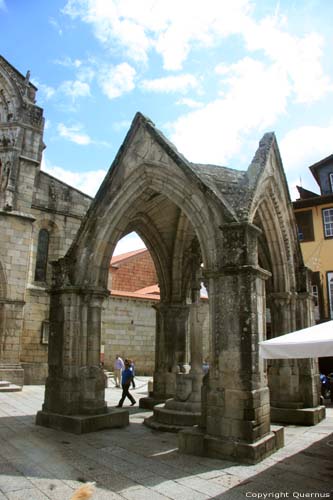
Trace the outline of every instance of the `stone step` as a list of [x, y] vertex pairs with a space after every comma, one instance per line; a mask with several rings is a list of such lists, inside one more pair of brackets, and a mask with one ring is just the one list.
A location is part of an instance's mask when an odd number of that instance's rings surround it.
[[17, 385], [13, 384], [7, 382], [7, 385], [0, 385], [0, 393], [9, 392], [15, 392], [22, 391], [22, 387]]
[[11, 383], [5, 380], [2, 381], [0, 381], [0, 388], [3, 387], [8, 387], [10, 384]]

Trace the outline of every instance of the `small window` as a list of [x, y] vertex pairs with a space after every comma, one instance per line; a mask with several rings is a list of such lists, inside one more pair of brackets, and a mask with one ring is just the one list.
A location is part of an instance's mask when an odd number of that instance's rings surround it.
[[43, 323], [42, 321], [41, 339], [41, 343], [44, 344], [48, 344], [49, 342], [49, 323], [48, 321], [44, 321]]
[[314, 302], [315, 306], [318, 306], [318, 296], [319, 298], [318, 286], [316, 285], [312, 285], [312, 294], [314, 298]]
[[327, 239], [333, 237], [333, 208], [328, 208], [330, 209], [323, 209], [323, 217], [324, 231], [324, 235]]
[[314, 238], [312, 211], [310, 210], [302, 212], [296, 212], [295, 215], [298, 231], [298, 237], [301, 242], [313, 241]]
[[47, 263], [48, 259], [49, 237], [49, 232], [45, 229], [41, 229], [38, 236], [38, 241], [37, 252], [35, 272], [35, 281], [39, 281], [44, 282], [46, 281]]
[[330, 184], [331, 190], [333, 194], [333, 172], [329, 174]]

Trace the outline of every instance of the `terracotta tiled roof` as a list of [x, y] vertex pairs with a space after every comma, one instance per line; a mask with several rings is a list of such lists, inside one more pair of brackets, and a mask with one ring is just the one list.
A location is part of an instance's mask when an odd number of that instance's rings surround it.
[[145, 248], [144, 248], [142, 249], [141, 249], [129, 252], [123, 253], [119, 255], [115, 256], [112, 257], [111, 261], [111, 265], [113, 265], [126, 260], [132, 257], [141, 253], [149, 251]]
[[135, 291], [136, 293], [147, 294], [151, 294], [158, 295], [160, 294], [160, 290], [158, 284], [153, 284], [155, 285], [148, 286], [141, 289], [139, 289]]
[[156, 294], [147, 294], [135, 292], [123, 291], [115, 290], [111, 290], [111, 296], [118, 296], [126, 298], [134, 298], [147, 300], [154, 301], [158, 301], [160, 300], [160, 296]]

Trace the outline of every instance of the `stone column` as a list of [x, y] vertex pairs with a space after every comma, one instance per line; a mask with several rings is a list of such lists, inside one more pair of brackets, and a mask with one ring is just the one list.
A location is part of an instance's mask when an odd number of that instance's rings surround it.
[[24, 383], [24, 371], [20, 363], [20, 358], [21, 338], [23, 321], [24, 307], [25, 301], [5, 299], [0, 298], [0, 380], [4, 381], [8, 381], [18, 386], [22, 387]]
[[[278, 422], [305, 425], [314, 425], [325, 417], [325, 408], [320, 405], [320, 394], [318, 360], [312, 359], [284, 359], [267, 361], [271, 403], [271, 418]], [[310, 326], [314, 322], [313, 301], [310, 291], [310, 282], [307, 268], [302, 268], [299, 273], [299, 281], [298, 285], [301, 291], [297, 293], [276, 293], [270, 295], [272, 319], [272, 326], [273, 336], [281, 335]]]
[[[312, 359], [298, 359], [299, 375], [299, 385], [300, 397], [305, 408], [313, 408], [312, 414], [317, 413], [314, 417], [313, 424], [322, 419], [324, 414], [323, 409], [319, 411], [315, 409], [320, 407], [320, 397], [321, 393], [320, 388], [319, 370], [318, 359]], [[297, 308], [297, 321], [298, 329], [302, 329], [314, 324], [314, 307], [313, 298], [309, 291], [306, 291], [298, 293]], [[310, 283], [310, 279], [308, 277], [308, 283]]]
[[[302, 404], [299, 392], [299, 374], [297, 360], [282, 359], [277, 360], [267, 360], [268, 383], [270, 390], [271, 407], [275, 408], [301, 408]], [[296, 313], [295, 309], [296, 301], [296, 294], [289, 292], [283, 293], [274, 293], [270, 294], [270, 303], [272, 323], [272, 337], [276, 337], [290, 332], [296, 330]], [[275, 418], [274, 410], [273, 414]]]
[[175, 396], [176, 386], [176, 376], [180, 371], [180, 367], [188, 362], [187, 355], [187, 323], [189, 311], [189, 306], [185, 304], [161, 303], [154, 306], [156, 310], [156, 333], [155, 356], [155, 365], [153, 391], [149, 398], [144, 398], [140, 399], [140, 407], [147, 408], [151, 408], [154, 404], [163, 402], [168, 398]]
[[165, 405], [159, 404], [154, 406], [154, 416], [145, 419], [144, 423], [150, 427], [160, 430], [175, 431], [187, 426], [192, 426], [200, 423], [201, 415], [201, 388], [203, 376], [202, 365], [202, 322], [200, 316], [203, 306], [200, 302], [189, 305], [189, 323], [191, 362], [191, 368], [189, 373], [176, 373], [176, 385], [174, 398], [167, 399]]
[[103, 291], [90, 291], [86, 293], [73, 287], [53, 292], [51, 298], [50, 332], [49, 339], [49, 375], [46, 382], [45, 397], [43, 410], [66, 415], [104, 413], [106, 409], [106, 404], [104, 400], [104, 375], [99, 366], [100, 320], [102, 303], [107, 294]]
[[79, 433], [93, 431], [102, 428], [117, 427], [128, 424], [128, 412], [122, 410], [113, 414], [109, 412], [104, 398], [105, 388], [105, 379], [103, 370], [99, 365], [100, 342], [101, 336], [101, 313], [103, 301], [108, 294], [108, 290], [100, 289], [82, 289], [72, 286], [68, 286], [61, 289], [53, 290], [51, 295], [50, 314], [49, 357], [49, 374], [46, 381], [44, 404], [42, 410], [37, 415], [36, 423], [44, 426], [64, 429], [70, 432]]
[[221, 251], [220, 269], [214, 270], [207, 270], [205, 274], [209, 279], [209, 295], [212, 326], [212, 361], [207, 384], [205, 430], [183, 431], [179, 434], [179, 442], [180, 450], [186, 453], [204, 454], [213, 457], [234, 459], [254, 463], [273, 452], [284, 441], [279, 430], [279, 438], [270, 429], [270, 414], [269, 395], [263, 362], [259, 356], [258, 342], [264, 339], [265, 325], [265, 280], [271, 275], [257, 266], [257, 238], [260, 231], [252, 224], [226, 224], [221, 228], [223, 232], [223, 247]]

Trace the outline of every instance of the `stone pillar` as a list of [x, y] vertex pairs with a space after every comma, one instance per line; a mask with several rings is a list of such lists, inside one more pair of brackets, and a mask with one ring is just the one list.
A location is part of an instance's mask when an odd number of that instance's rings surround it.
[[[301, 408], [302, 404], [299, 392], [299, 374], [297, 360], [279, 359], [281, 360], [271, 360], [267, 361], [268, 383], [270, 390], [271, 407], [275, 408]], [[285, 293], [274, 293], [270, 294], [270, 304], [272, 323], [272, 337], [276, 337], [290, 332], [296, 330], [296, 295], [286, 291]]]
[[175, 431], [187, 426], [192, 426], [200, 423], [201, 415], [201, 388], [203, 376], [202, 365], [202, 322], [200, 316], [203, 306], [200, 302], [189, 305], [189, 326], [190, 338], [191, 368], [189, 373], [180, 373], [176, 374], [176, 392], [174, 397], [167, 400], [164, 405], [160, 404], [154, 406], [154, 416], [145, 419], [144, 423], [150, 427], [160, 430]]
[[176, 376], [180, 371], [180, 367], [188, 362], [187, 355], [187, 323], [189, 310], [189, 306], [185, 304], [161, 303], [154, 306], [156, 310], [156, 333], [155, 356], [155, 365], [153, 391], [149, 398], [144, 398], [140, 399], [140, 407], [145, 408], [152, 408], [155, 404], [163, 402], [167, 399], [174, 396], [176, 391]]
[[20, 358], [21, 336], [23, 320], [24, 302], [19, 300], [1, 299], [0, 297], [0, 380], [4, 381], [8, 381], [18, 386], [22, 387], [24, 382], [24, 371], [20, 363]]
[[157, 329], [155, 353], [154, 392], [154, 396], [158, 399], [166, 399], [175, 395], [176, 389], [176, 374], [180, 372], [180, 366], [188, 363], [187, 354], [187, 323], [189, 306], [185, 304], [166, 304], [162, 303], [155, 306], [157, 311]]
[[[313, 423], [316, 423], [323, 418], [324, 414], [322, 407], [320, 407], [320, 397], [321, 393], [320, 388], [319, 370], [318, 359], [310, 359], [298, 359], [299, 373], [299, 385], [300, 397], [305, 408], [313, 408]], [[298, 293], [297, 308], [297, 321], [298, 329], [305, 328], [314, 324], [314, 308], [313, 297], [309, 291], [306, 291]], [[318, 411], [314, 409], [319, 407], [322, 409]], [[308, 276], [307, 280], [310, 284], [310, 279]]]
[[270, 414], [269, 395], [263, 362], [259, 356], [258, 342], [264, 339], [265, 325], [265, 280], [271, 274], [259, 268], [257, 257], [257, 238], [260, 231], [253, 224], [227, 224], [221, 228], [223, 232], [223, 245], [219, 270], [206, 271], [206, 277], [209, 277], [209, 295], [212, 326], [212, 361], [207, 384], [205, 430], [183, 431], [179, 432], [179, 443], [180, 451], [207, 455], [211, 457], [235, 459], [251, 463], [255, 463], [271, 453], [283, 443], [280, 429], [278, 434], [270, 430]]
[[[267, 361], [271, 403], [271, 419], [276, 422], [305, 425], [314, 425], [325, 417], [325, 408], [320, 405], [320, 389], [318, 360], [314, 359], [284, 359]], [[310, 291], [310, 283], [309, 274], [307, 268], [301, 268], [299, 275], [299, 293], [278, 293], [270, 295], [272, 320], [273, 337], [311, 326], [314, 322], [313, 301]]]
[[74, 288], [69, 288], [61, 291], [57, 291], [52, 294], [51, 301], [50, 333], [49, 340], [49, 375], [46, 382], [45, 398], [43, 410], [67, 415], [104, 413], [106, 409], [106, 404], [104, 400], [104, 375], [99, 366], [100, 320], [102, 303], [106, 295], [105, 292], [99, 291], [84, 293]]
[[49, 374], [46, 381], [44, 404], [42, 410], [37, 415], [36, 424], [61, 429], [76, 433], [88, 432], [103, 428], [124, 426], [128, 424], [128, 414], [125, 410], [109, 412], [104, 398], [105, 388], [105, 379], [103, 370], [99, 365], [100, 342], [101, 336], [101, 313], [103, 301], [109, 292], [103, 289], [91, 289], [83, 290], [77, 287], [68, 286], [57, 290], [53, 290], [51, 295], [50, 316], [49, 353]]

